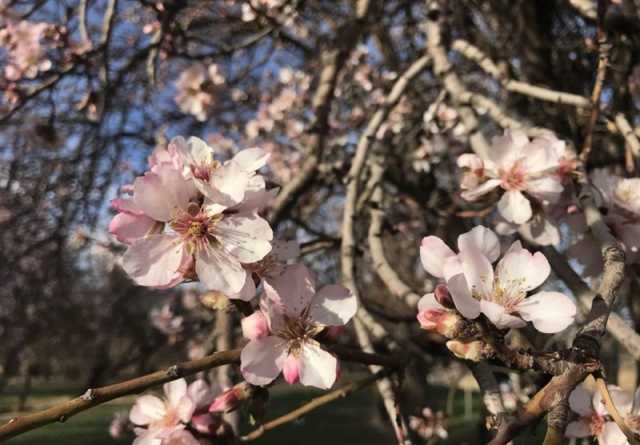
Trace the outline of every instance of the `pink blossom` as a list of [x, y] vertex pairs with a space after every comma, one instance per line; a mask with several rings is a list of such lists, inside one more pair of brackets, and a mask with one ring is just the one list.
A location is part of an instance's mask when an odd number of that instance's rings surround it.
[[115, 236], [117, 240], [125, 244], [131, 244], [136, 240], [154, 232], [158, 227], [155, 220], [144, 214], [144, 212], [138, 208], [133, 200], [129, 199], [115, 199], [111, 201], [111, 206], [118, 212], [110, 222], [108, 228], [109, 233]]
[[185, 424], [189, 422], [195, 410], [195, 403], [189, 396], [187, 392], [187, 382], [183, 379], [178, 379], [163, 385], [165, 398], [161, 399], [153, 395], [143, 395], [137, 399], [129, 414], [129, 420], [134, 424], [141, 427], [134, 430], [137, 436], [136, 444], [153, 444], [153, 440], [162, 439], [177, 430], [183, 429]]
[[[569, 403], [571, 410], [579, 415], [579, 419], [571, 422], [566, 426], [565, 436], [578, 438], [596, 436], [600, 445], [623, 445], [628, 443], [625, 435], [610, 417], [599, 392], [592, 394], [585, 389], [584, 385], [580, 385], [570, 394]], [[622, 391], [618, 386], [608, 385], [608, 389], [619, 412], [624, 416], [628, 416], [632, 411], [634, 399], [631, 395]]]
[[282, 274], [288, 261], [296, 259], [299, 255], [299, 245], [294, 241], [275, 240], [272, 244], [272, 251], [260, 261], [250, 264], [243, 265], [247, 271], [247, 278], [245, 284], [240, 292], [229, 297], [233, 298], [240, 299], [247, 301], [253, 298], [256, 293], [256, 285], [260, 280], [274, 278]]
[[[544, 333], [559, 332], [572, 323], [576, 313], [576, 307], [572, 300], [560, 293], [543, 291], [527, 298], [527, 293], [541, 285], [550, 274], [550, 266], [542, 253], [532, 254], [521, 246], [519, 242], [515, 242], [493, 270], [492, 263], [499, 258], [500, 248], [496, 235], [491, 230], [479, 226], [457, 238], [460, 254], [455, 254], [441, 239], [431, 236], [423, 239], [421, 249], [421, 259], [426, 271], [435, 276], [444, 278], [456, 308], [465, 318], [473, 319], [484, 313], [490, 321], [500, 329], [524, 327], [528, 321], [532, 322], [535, 328]], [[436, 297], [429, 297], [434, 303]], [[553, 305], [553, 312], [547, 309]]]
[[264, 283], [265, 295], [261, 301], [261, 310], [266, 318], [269, 326], [270, 335], [252, 340], [243, 348], [241, 355], [241, 370], [244, 377], [251, 384], [263, 386], [272, 382], [287, 366], [287, 380], [299, 380], [304, 385], [326, 389], [331, 387], [336, 379], [337, 360], [334, 356], [322, 349], [320, 345], [313, 337], [327, 326], [338, 326], [346, 324], [353, 316], [358, 308], [356, 298], [345, 287], [338, 285], [327, 285], [316, 292], [312, 273], [304, 266], [299, 264], [288, 267], [282, 275]]
[[225, 80], [220, 71], [217, 65], [210, 65], [207, 70], [202, 64], [194, 64], [182, 72], [176, 83], [177, 94], [175, 100], [182, 112], [195, 116], [197, 120], [202, 121], [206, 120], [210, 108], [214, 100], [214, 96], [210, 86], [217, 86], [223, 84]]
[[[153, 166], [153, 170], [135, 180], [132, 202], [135, 209], [150, 218], [165, 229], [134, 240], [123, 257], [123, 268], [140, 285], [160, 287], [170, 287], [195, 274], [209, 289], [231, 294], [239, 292], [245, 284], [248, 274], [241, 264], [259, 261], [270, 252], [273, 235], [268, 223], [252, 211], [251, 206], [241, 211], [250, 182], [260, 176], [246, 170], [262, 164], [261, 155], [254, 153], [246, 155], [242, 151], [232, 160], [216, 168], [213, 163], [190, 164], [192, 158], [185, 156], [183, 166], [191, 172], [186, 179], [181, 172], [175, 169], [173, 162], [160, 162]], [[235, 206], [235, 212], [231, 213], [224, 211]], [[185, 146], [174, 140], [174, 145], [181, 147]]]
[[445, 440], [448, 436], [448, 433], [445, 427], [445, 421], [444, 414], [440, 410], [434, 414], [430, 407], [425, 407], [422, 411], [422, 416], [410, 416], [409, 421], [409, 427], [414, 431], [422, 438], [427, 440], [435, 436]]
[[0, 30], [0, 45], [6, 47], [9, 53], [8, 62], [5, 68], [5, 77], [9, 80], [13, 81], [18, 80], [23, 76], [31, 79], [36, 77], [39, 71], [45, 71], [50, 69], [52, 64], [50, 60], [46, 59], [44, 49], [41, 44], [41, 40], [45, 37], [47, 32], [52, 30], [52, 25], [45, 23], [36, 23], [23, 20], [17, 23], [8, 20], [3, 29]]
[[540, 201], [553, 203], [559, 199], [563, 189], [562, 183], [556, 173], [560, 167], [557, 145], [563, 143], [549, 135], [529, 140], [525, 133], [519, 130], [506, 130], [504, 136], [495, 138], [486, 156], [468, 155], [458, 162], [463, 166], [470, 166], [477, 177], [482, 171], [483, 177], [474, 178], [468, 174], [463, 178], [463, 198], [472, 201], [477, 199], [498, 187], [502, 188], [504, 192], [498, 204], [498, 210], [507, 221], [517, 224], [521, 224], [529, 220], [533, 213], [529, 198], [532, 197]]
[[248, 399], [252, 393], [252, 387], [246, 382], [242, 382], [225, 391], [214, 399], [214, 400], [209, 407], [209, 411], [215, 413], [230, 412], [238, 408], [242, 402]]
[[422, 297], [418, 303], [418, 312], [417, 319], [423, 329], [427, 330], [434, 331], [448, 338], [453, 338], [457, 336], [462, 327], [461, 322], [461, 318], [455, 311], [444, 306], [438, 302], [434, 293], [429, 293]]

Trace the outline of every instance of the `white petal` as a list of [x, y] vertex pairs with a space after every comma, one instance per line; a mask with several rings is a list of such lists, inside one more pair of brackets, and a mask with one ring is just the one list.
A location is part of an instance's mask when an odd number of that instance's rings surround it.
[[509, 169], [515, 162], [524, 157], [523, 148], [530, 142], [525, 133], [520, 130], [513, 130], [507, 129], [502, 136], [493, 137], [491, 147], [487, 153], [489, 160], [499, 167]]
[[285, 359], [287, 355], [287, 342], [279, 337], [273, 336], [250, 341], [243, 349], [241, 353], [241, 371], [244, 378], [250, 383], [254, 385], [261, 386], [267, 385], [277, 378], [281, 371]]
[[249, 148], [239, 151], [233, 158], [233, 162], [237, 163], [245, 172], [253, 172], [259, 169], [265, 165], [271, 154], [260, 148]]
[[539, 286], [546, 280], [549, 275], [551, 270], [547, 259], [541, 252], [537, 252], [533, 255], [525, 249], [514, 252], [509, 252], [501, 259], [496, 268], [496, 275], [501, 284], [505, 286], [516, 286], [526, 291], [531, 290]]
[[164, 384], [163, 388], [165, 395], [172, 406], [176, 407], [180, 401], [187, 393], [187, 384], [185, 378], [181, 378]]
[[564, 188], [558, 177], [552, 176], [545, 177], [527, 181], [526, 188], [528, 193], [542, 201], [547, 201], [550, 203], [555, 203], [560, 197]]
[[443, 266], [446, 259], [456, 255], [440, 238], [433, 236], [429, 236], [422, 239], [420, 250], [420, 255], [421, 261], [425, 270], [434, 277], [443, 278]]
[[[615, 385], [607, 385], [608, 390], [615, 405], [619, 412], [624, 416], [631, 412], [633, 401], [632, 394], [628, 393]], [[594, 393], [592, 403], [596, 412], [603, 416], [609, 414], [608, 410], [602, 399], [602, 397], [599, 391]]]
[[214, 149], [207, 144], [203, 139], [191, 136], [187, 142], [187, 146], [183, 148], [183, 154], [189, 163], [200, 166], [206, 166], [212, 164], [214, 157]]
[[243, 263], [251, 263], [256, 262], [264, 258], [272, 249], [271, 241], [273, 238], [273, 232], [268, 222], [262, 218], [256, 215], [246, 214], [239, 214], [225, 217], [217, 224], [213, 233], [228, 252]]
[[475, 188], [464, 191], [460, 194], [462, 198], [468, 201], [474, 201], [480, 197], [490, 192], [501, 184], [501, 179], [490, 179]]
[[526, 323], [521, 318], [508, 314], [503, 306], [491, 301], [481, 300], [480, 302], [481, 310], [497, 328], [501, 329], [512, 328], [520, 328], [526, 326]]
[[122, 258], [122, 265], [127, 274], [133, 278], [137, 284], [144, 286], [164, 286], [172, 282], [183, 260], [186, 251], [179, 237], [171, 235], [151, 235], [144, 238], [137, 239], [128, 249]]
[[586, 390], [583, 384], [580, 384], [572, 391], [569, 397], [569, 405], [571, 410], [583, 417], [588, 417], [592, 415], [594, 411], [592, 403], [592, 394]]
[[423, 296], [418, 302], [418, 312], [421, 312], [425, 310], [445, 310], [446, 308], [439, 303], [436, 299], [434, 293], [428, 293]]
[[311, 300], [309, 315], [310, 319], [318, 324], [328, 326], [338, 326], [345, 325], [355, 314], [357, 310], [357, 298], [347, 288], [341, 285], [327, 285], [320, 289]]
[[251, 273], [247, 272], [244, 286], [242, 288], [239, 292], [227, 295], [231, 299], [237, 299], [245, 301], [251, 301], [255, 297], [256, 293], [256, 286], [253, 278]]
[[492, 263], [497, 260], [500, 254], [500, 243], [496, 234], [491, 230], [483, 226], [476, 226], [471, 230], [463, 234], [458, 237], [458, 250], [461, 251], [473, 248], [480, 250]]
[[576, 308], [575, 304], [570, 298], [563, 294], [558, 292], [540, 292], [523, 300], [517, 307], [518, 312], [524, 320], [532, 322], [535, 328], [542, 333], [553, 333], [560, 332], [573, 323], [576, 313]]
[[209, 248], [197, 251], [195, 266], [196, 272], [201, 282], [206, 286], [208, 290], [216, 290], [228, 295], [238, 293], [245, 286], [247, 272], [236, 258], [221, 248]]
[[331, 354], [323, 350], [316, 341], [310, 341], [303, 344], [300, 359], [300, 383], [306, 386], [313, 386], [322, 389], [328, 389], [332, 387], [336, 379], [337, 363], [337, 359]]
[[597, 436], [599, 444], [602, 445], [628, 445], [628, 441], [625, 434], [622, 432], [615, 422], [608, 421], [610, 422], [605, 422], [604, 428], [602, 433]]
[[215, 398], [210, 384], [208, 384], [205, 380], [201, 379], [197, 379], [188, 385], [187, 393], [189, 397], [194, 403], [197, 409], [207, 406], [212, 403]]
[[582, 438], [591, 436], [590, 426], [588, 422], [584, 420], [573, 421], [568, 423], [565, 430], [565, 437]]
[[166, 413], [165, 403], [157, 397], [152, 395], [143, 395], [137, 399], [129, 414], [129, 419], [133, 424], [144, 426], [159, 420], [163, 418]]
[[469, 249], [458, 254], [462, 264], [462, 269], [466, 280], [470, 290], [476, 293], [480, 296], [489, 298], [493, 291], [494, 279], [493, 268], [490, 262], [479, 250], [473, 249]]
[[505, 192], [498, 203], [498, 209], [501, 215], [508, 221], [517, 224], [521, 224], [529, 220], [532, 215], [532, 209], [529, 201], [521, 192], [513, 190]]
[[243, 199], [250, 179], [249, 174], [242, 170], [242, 168], [233, 162], [229, 162], [211, 172], [209, 182], [209, 186], [201, 190], [206, 197], [214, 203], [223, 206], [232, 207], [240, 203]]
[[283, 274], [264, 281], [264, 287], [266, 295], [269, 299], [282, 307], [283, 311], [291, 316], [298, 316], [308, 307], [315, 293], [314, 278], [310, 270], [305, 266], [301, 264], [295, 264], [286, 268]]
[[461, 273], [450, 278], [447, 282], [447, 286], [457, 310], [467, 319], [475, 319], [480, 315], [481, 311], [479, 301], [472, 296], [471, 291], [463, 274]]
[[519, 226], [519, 233], [528, 241], [540, 245], [558, 245], [560, 242], [560, 232], [558, 227], [548, 219], [541, 215], [534, 215], [534, 217], [527, 222]]

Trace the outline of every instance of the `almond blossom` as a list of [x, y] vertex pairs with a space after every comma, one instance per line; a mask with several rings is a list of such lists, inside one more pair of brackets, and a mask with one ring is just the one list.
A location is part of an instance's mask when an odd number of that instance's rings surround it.
[[243, 266], [263, 259], [271, 250], [272, 231], [267, 222], [257, 215], [258, 197], [266, 196], [260, 188], [264, 186], [264, 179], [254, 171], [264, 165], [267, 156], [259, 149], [243, 150], [232, 159], [222, 164], [212, 159], [213, 149], [197, 138], [191, 138], [187, 143], [181, 138], [175, 138], [170, 145], [171, 151], [155, 153], [150, 160], [151, 170], [134, 181], [132, 199], [117, 202], [116, 207], [122, 210], [110, 224], [110, 230], [119, 239], [130, 245], [123, 258], [123, 268], [140, 286], [171, 287], [186, 279], [197, 277], [209, 289], [231, 294], [238, 293], [246, 283], [248, 273]]
[[[581, 384], [570, 394], [569, 405], [572, 411], [578, 414], [579, 419], [568, 423], [565, 432], [566, 437], [581, 438], [595, 436], [600, 445], [628, 445], [627, 437], [609, 415], [599, 392], [591, 393]], [[607, 385], [615, 406], [623, 416], [627, 416], [631, 413], [634, 402], [632, 395], [623, 391], [619, 387], [612, 385]]]
[[137, 399], [129, 414], [129, 420], [138, 427], [134, 429], [137, 437], [133, 445], [160, 445], [163, 438], [178, 430], [184, 429], [186, 424], [190, 421], [195, 410], [195, 403], [188, 394], [188, 387], [185, 379], [178, 379], [163, 385], [164, 399], [151, 395], [143, 395]]
[[195, 64], [183, 71], [177, 81], [176, 86], [177, 91], [175, 101], [182, 112], [195, 116], [198, 121], [206, 121], [208, 112], [214, 100], [213, 92], [211, 87], [218, 86], [224, 84], [225, 78], [220, 74], [218, 66], [214, 64], [210, 65], [207, 70], [202, 64]]
[[[550, 333], [559, 332], [572, 323], [576, 313], [576, 307], [572, 300], [560, 293], [543, 291], [527, 297], [528, 292], [540, 286], [550, 274], [550, 266], [543, 254], [539, 252], [533, 254], [522, 247], [519, 241], [514, 242], [510, 248], [498, 263], [494, 271], [492, 263], [498, 260], [500, 249], [496, 234], [479, 225], [471, 231], [461, 235], [458, 239], [460, 253], [456, 254], [440, 239], [432, 236], [423, 239], [421, 249], [421, 259], [426, 271], [435, 276], [444, 278], [456, 309], [466, 318], [475, 320], [482, 312], [498, 329], [524, 327], [529, 320], [539, 332]], [[549, 307], [553, 307], [553, 311], [549, 311]]]
[[243, 333], [250, 341], [241, 351], [241, 371], [244, 377], [249, 383], [260, 386], [268, 385], [282, 372], [286, 381], [291, 384], [299, 382], [307, 386], [313, 386], [323, 389], [331, 388], [337, 377], [337, 359], [331, 354], [323, 349], [314, 337], [326, 327], [344, 325], [355, 315], [357, 308], [356, 298], [345, 287], [338, 285], [327, 285], [316, 291], [313, 277], [311, 271], [301, 264], [290, 266], [281, 276], [264, 282], [265, 294], [261, 300], [260, 310], [253, 315], [252, 330], [243, 324]]
[[48, 31], [52, 30], [52, 25], [47, 23], [36, 23], [23, 20], [17, 23], [8, 20], [0, 31], [0, 45], [6, 47], [8, 51], [8, 62], [5, 68], [5, 77], [9, 80], [18, 80], [22, 77], [35, 78], [39, 71], [45, 71], [50, 69], [52, 65], [50, 60], [46, 59], [44, 49], [41, 44], [41, 41], [45, 36]]
[[458, 160], [458, 165], [463, 168], [468, 168], [470, 172], [464, 173], [462, 181], [462, 198], [473, 201], [499, 187], [505, 191], [498, 203], [498, 211], [508, 222], [521, 224], [529, 220], [534, 213], [529, 199], [533, 198], [544, 203], [553, 203], [560, 197], [563, 187], [560, 177], [556, 174], [561, 168], [560, 157], [564, 143], [551, 135], [540, 136], [530, 141], [524, 132], [517, 130], [506, 130], [503, 136], [494, 138], [492, 145], [485, 155], [464, 154]]

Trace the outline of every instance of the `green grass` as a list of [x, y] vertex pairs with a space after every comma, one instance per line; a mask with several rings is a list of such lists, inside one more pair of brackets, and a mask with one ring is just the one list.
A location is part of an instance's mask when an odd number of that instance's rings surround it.
[[[385, 445], [394, 443], [388, 420], [383, 417], [381, 404], [373, 386], [340, 400], [335, 401], [308, 414], [302, 419], [279, 427], [264, 434], [256, 443], [267, 445], [281, 445], [302, 443], [306, 445], [347, 444]], [[66, 422], [54, 424], [26, 433], [8, 441], [9, 445], [118, 445], [131, 444], [133, 435], [115, 441], [108, 433], [108, 427], [115, 412], [129, 409], [134, 399], [130, 397], [96, 407], [75, 416]], [[449, 420], [449, 439], [445, 442], [437, 442], [442, 445], [472, 445], [486, 443], [481, 436], [479, 407], [480, 401], [477, 394], [473, 399], [473, 415], [467, 419], [462, 416], [464, 410], [462, 393], [458, 393], [454, 406], [454, 412], [460, 415]], [[272, 390], [268, 409], [267, 420], [280, 416], [322, 393], [299, 386], [279, 386]], [[54, 388], [47, 387], [46, 391], [39, 388], [29, 400], [29, 407], [45, 407], [77, 393], [64, 387]], [[516, 445], [526, 445], [541, 444], [545, 427], [540, 426], [533, 432], [528, 432], [515, 442]], [[429, 392], [432, 408], [444, 410], [447, 388], [431, 387]], [[16, 395], [10, 391], [0, 397], [0, 416], [0, 420], [7, 421], [8, 408], [16, 405]], [[248, 426], [244, 432], [251, 430]]]

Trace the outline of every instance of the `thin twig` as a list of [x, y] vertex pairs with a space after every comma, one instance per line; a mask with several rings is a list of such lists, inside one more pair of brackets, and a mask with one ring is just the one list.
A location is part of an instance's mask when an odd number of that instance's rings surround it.
[[626, 423], [623, 417], [620, 413], [615, 405], [604, 378], [599, 373], [594, 376], [595, 377], [598, 390], [606, 407], [608, 412], [620, 429], [625, 435], [631, 445], [640, 445], [640, 437], [631, 430]]

